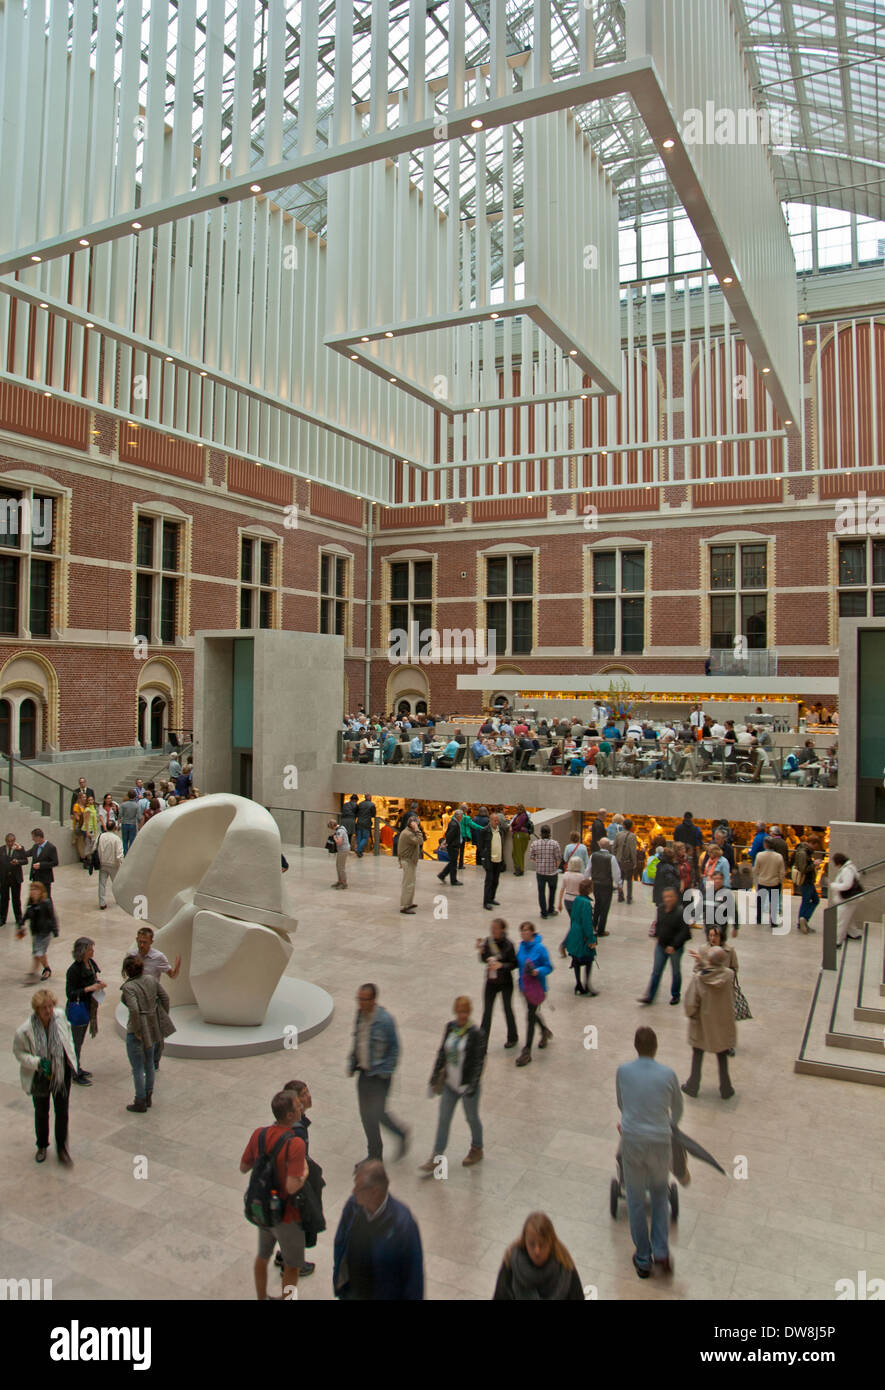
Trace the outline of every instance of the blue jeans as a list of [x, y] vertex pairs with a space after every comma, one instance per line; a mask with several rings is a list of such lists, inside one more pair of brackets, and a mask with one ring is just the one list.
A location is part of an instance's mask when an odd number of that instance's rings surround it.
[[134, 1080], [136, 1100], [143, 1100], [148, 1092], [152, 1092], [154, 1088], [155, 1073], [154, 1068], [154, 1048], [150, 1045], [145, 1047], [134, 1033], [126, 1033], [126, 1049]]
[[680, 947], [669, 956], [660, 943], [656, 943], [652, 973], [647, 992], [648, 1001], [652, 1001], [655, 997], [668, 960], [671, 966], [671, 999], [678, 1001], [681, 996], [681, 960], [683, 947]]
[[[621, 1145], [621, 1157], [631, 1236], [634, 1242], [636, 1263], [643, 1268], [649, 1268], [652, 1257], [659, 1262], [669, 1256], [669, 1220], [668, 1187], [671, 1156], [671, 1143], [669, 1139], [660, 1141], [642, 1140], [624, 1136]], [[649, 1224], [646, 1209], [646, 1192], [650, 1195], [651, 1218], [651, 1239], [649, 1239]]]
[[359, 854], [363, 853], [368, 842], [370, 834], [370, 827], [367, 826], [358, 828], [356, 834], [356, 852]]
[[480, 1150], [483, 1146], [483, 1133], [479, 1113], [479, 1087], [471, 1094], [460, 1095], [446, 1083], [441, 1096], [438, 1125], [434, 1147], [434, 1156], [444, 1154], [448, 1140], [451, 1121], [459, 1100], [463, 1101], [464, 1110], [470, 1129], [472, 1145]]
[[122, 839], [124, 856], [127, 854], [136, 836], [136, 827], [134, 824], [122, 823]]
[[799, 910], [799, 916], [808, 922], [820, 901], [820, 895], [813, 882], [807, 880], [802, 886]]

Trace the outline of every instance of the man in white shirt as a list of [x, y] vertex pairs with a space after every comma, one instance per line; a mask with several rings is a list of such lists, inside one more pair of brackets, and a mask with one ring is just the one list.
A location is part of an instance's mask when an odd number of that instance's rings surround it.
[[724, 739], [726, 732], [726, 728], [721, 722], [717, 721], [713, 725], [711, 729], [711, 736], [713, 739], [720, 740]]
[[[135, 948], [126, 953], [126, 957], [137, 955], [143, 960], [143, 974], [157, 978], [166, 973], [170, 979], [177, 979], [181, 966], [181, 957], [177, 955], [174, 967], [170, 966], [168, 959], [164, 954], [153, 946], [154, 931], [147, 925], [137, 931]], [[161, 1040], [154, 1045], [154, 1068], [158, 1070], [163, 1050], [164, 1044]]]
[[702, 707], [698, 703], [693, 710], [690, 716], [690, 726], [693, 728], [702, 728], [705, 716]]
[[350, 850], [350, 839], [346, 828], [333, 820], [328, 820], [327, 825], [336, 847], [336, 859], [337, 881], [330, 887], [338, 889], [348, 889], [346, 869], [347, 861]]

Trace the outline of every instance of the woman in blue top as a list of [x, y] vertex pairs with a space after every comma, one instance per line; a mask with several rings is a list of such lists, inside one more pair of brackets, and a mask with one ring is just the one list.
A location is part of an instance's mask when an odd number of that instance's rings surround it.
[[547, 979], [553, 968], [546, 948], [541, 937], [531, 922], [525, 922], [520, 925], [521, 942], [517, 952], [517, 959], [519, 974], [519, 986], [526, 999], [527, 1009], [527, 1035], [525, 1045], [515, 1064], [521, 1067], [530, 1063], [532, 1059], [531, 1052], [536, 1020], [542, 1034], [539, 1046], [542, 1050], [553, 1035], [540, 1016], [540, 1006], [546, 994]]

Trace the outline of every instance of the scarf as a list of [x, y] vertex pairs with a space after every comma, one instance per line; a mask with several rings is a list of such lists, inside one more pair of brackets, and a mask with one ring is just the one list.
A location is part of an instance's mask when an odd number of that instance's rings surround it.
[[31, 1021], [31, 1029], [37, 1055], [42, 1059], [49, 1059], [51, 1063], [50, 1084], [51, 1090], [58, 1095], [65, 1091], [66, 1056], [60, 1029], [54, 1014], [47, 1030], [35, 1013]]
[[566, 1269], [551, 1256], [541, 1268], [535, 1266], [525, 1249], [518, 1245], [511, 1255], [510, 1262], [514, 1299], [521, 1301], [541, 1300], [546, 1301], [565, 1300], [571, 1279], [571, 1271]]

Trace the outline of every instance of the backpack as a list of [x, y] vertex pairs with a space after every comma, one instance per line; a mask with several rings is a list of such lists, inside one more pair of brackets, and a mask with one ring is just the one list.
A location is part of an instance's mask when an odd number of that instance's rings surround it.
[[263, 1129], [259, 1134], [257, 1159], [251, 1171], [249, 1182], [244, 1198], [244, 1213], [247, 1221], [256, 1226], [267, 1228], [279, 1224], [282, 1220], [288, 1195], [279, 1193], [277, 1189], [278, 1178], [276, 1168], [276, 1159], [283, 1146], [296, 1136], [291, 1130], [282, 1136], [268, 1154], [265, 1148], [267, 1129]]
[[642, 876], [642, 881], [648, 884], [654, 883], [659, 863], [659, 856], [656, 854], [650, 858]]

